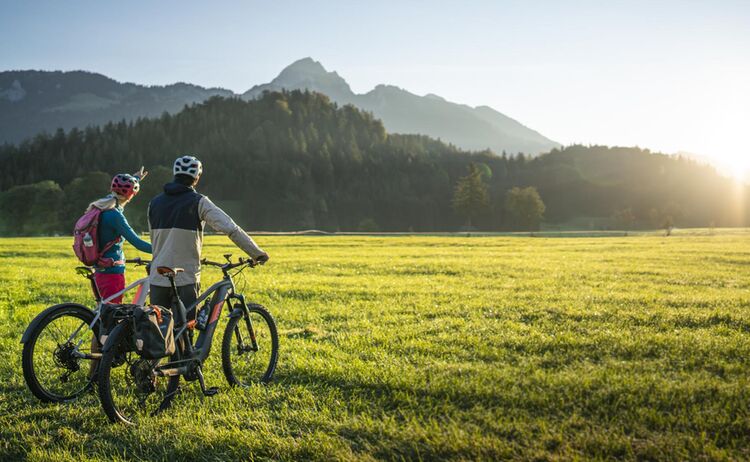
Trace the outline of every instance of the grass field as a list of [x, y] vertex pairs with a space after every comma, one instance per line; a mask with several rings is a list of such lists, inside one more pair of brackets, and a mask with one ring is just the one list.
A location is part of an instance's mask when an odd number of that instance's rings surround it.
[[[274, 384], [247, 390], [229, 390], [222, 376], [217, 343], [207, 369], [207, 383], [223, 387], [220, 395], [202, 401], [193, 382], [177, 399], [175, 408], [138, 429], [109, 425], [94, 394], [68, 405], [42, 405], [32, 398], [22, 379], [20, 335], [30, 320], [46, 306], [63, 301], [89, 302], [86, 281], [75, 275], [69, 239], [0, 239], [0, 459], [71, 460], [140, 460], [537, 459], [737, 460], [750, 458], [750, 234], [742, 232], [707, 234], [595, 238], [457, 237], [299, 237], [265, 236], [257, 238], [273, 257], [270, 264], [247, 275], [247, 295], [270, 308], [281, 330], [281, 355]], [[230, 248], [226, 237], [209, 237], [204, 254], [214, 258]], [[215, 281], [219, 275], [207, 268], [203, 281]]]

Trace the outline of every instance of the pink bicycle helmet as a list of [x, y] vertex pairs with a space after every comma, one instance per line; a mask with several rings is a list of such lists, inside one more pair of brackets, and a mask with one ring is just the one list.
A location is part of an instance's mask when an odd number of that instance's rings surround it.
[[139, 179], [133, 175], [127, 174], [116, 174], [112, 180], [111, 187], [111, 191], [128, 199], [132, 198], [133, 196], [137, 194], [140, 188]]

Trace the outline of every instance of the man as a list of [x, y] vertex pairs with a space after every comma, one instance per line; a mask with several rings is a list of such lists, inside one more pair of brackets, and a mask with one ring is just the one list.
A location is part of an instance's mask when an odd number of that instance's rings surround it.
[[173, 168], [174, 180], [164, 186], [164, 192], [153, 199], [149, 204], [148, 215], [153, 254], [149, 281], [151, 286], [151, 304], [172, 307], [172, 292], [167, 278], [158, 274], [157, 267], [162, 266], [183, 268], [184, 272], [178, 273], [175, 280], [180, 297], [186, 307], [190, 307], [196, 300], [199, 293], [200, 281], [200, 264], [204, 222], [217, 231], [224, 233], [242, 250], [261, 264], [270, 258], [229, 216], [206, 197], [196, 192], [194, 188], [198, 182], [202, 173], [202, 163], [194, 156], [183, 156], [175, 160]]

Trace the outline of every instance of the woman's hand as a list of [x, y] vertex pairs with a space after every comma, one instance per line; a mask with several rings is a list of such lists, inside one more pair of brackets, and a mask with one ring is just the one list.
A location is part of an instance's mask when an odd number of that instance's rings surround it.
[[141, 166], [140, 170], [132, 174], [135, 178], [136, 176], [141, 182], [148, 174], [148, 172], [144, 170], [144, 166]]

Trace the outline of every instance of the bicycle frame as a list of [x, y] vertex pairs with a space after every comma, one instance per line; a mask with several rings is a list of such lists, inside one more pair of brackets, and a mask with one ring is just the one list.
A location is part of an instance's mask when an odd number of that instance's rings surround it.
[[[236, 307], [229, 316], [240, 316], [247, 308], [243, 296], [234, 293], [234, 284], [231, 278], [227, 275], [220, 281], [214, 284], [201, 294], [190, 307], [185, 309], [186, 314], [194, 310], [212, 294], [209, 304], [211, 308], [206, 329], [201, 331], [193, 347], [187, 339], [186, 346], [184, 353], [188, 357], [158, 365], [153, 371], [158, 375], [163, 376], [184, 375], [188, 370], [191, 363], [202, 363], [209, 355], [219, 318], [223, 310], [224, 305], [232, 299], [237, 299], [242, 305], [238, 312]], [[188, 323], [184, 324], [175, 335], [175, 342], [179, 344], [178, 340], [183, 337], [188, 328]]]
[[103, 299], [98, 300], [95, 310], [96, 315], [89, 327], [93, 329], [100, 317], [102, 305], [106, 304], [131, 290], [136, 287], [138, 287], [132, 303], [141, 306], [145, 304], [146, 298], [150, 291], [149, 277], [147, 276], [138, 280], [137, 280], [130, 284], [120, 291], [102, 300]]
[[[87, 326], [90, 330], [94, 329], [101, 316], [101, 307], [105, 304], [137, 287], [137, 290], [132, 304], [143, 305], [150, 291], [149, 276], [137, 280], [130, 284], [120, 291], [110, 296], [105, 299], [101, 299], [93, 279], [93, 275], [87, 276], [91, 281], [97, 303], [94, 309], [95, 316], [92, 322]], [[101, 359], [101, 353], [81, 353], [77, 350], [81, 343], [79, 342], [75, 347], [74, 355], [83, 359]], [[87, 324], [83, 321], [74, 332], [68, 337], [67, 342], [72, 342], [80, 332]], [[27, 333], [34, 325], [35, 319], [27, 329]]]

